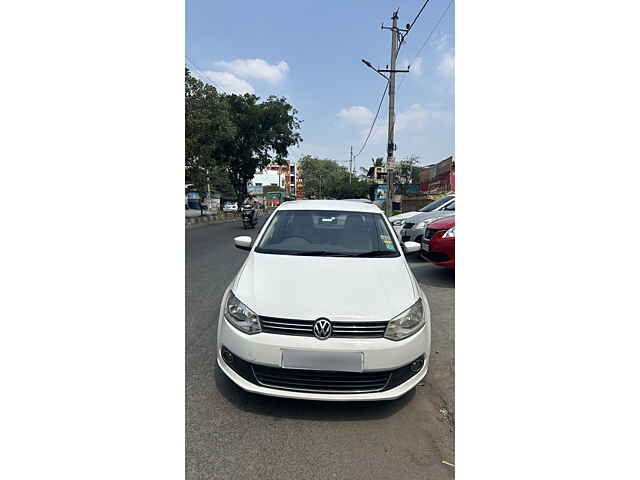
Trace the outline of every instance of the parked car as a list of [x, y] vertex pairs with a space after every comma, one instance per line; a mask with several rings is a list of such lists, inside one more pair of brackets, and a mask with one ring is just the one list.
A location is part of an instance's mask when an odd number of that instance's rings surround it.
[[226, 212], [237, 212], [238, 210], [238, 204], [235, 202], [226, 202], [223, 206], [223, 211]]
[[420, 242], [428, 225], [442, 217], [447, 217], [455, 214], [455, 200], [449, 203], [442, 209], [418, 214], [411, 217], [405, 221], [400, 230], [400, 236], [402, 242], [411, 241]]
[[420, 254], [422, 258], [436, 265], [451, 268], [455, 268], [455, 216], [450, 216], [435, 221], [429, 225], [423, 238], [421, 244], [421, 250]]
[[389, 217], [389, 219], [397, 233], [400, 235], [400, 230], [405, 221], [414, 216], [420, 213], [433, 212], [442, 210], [450, 204], [455, 201], [455, 194], [451, 194], [430, 203], [416, 211], [407, 212]]
[[201, 200], [195, 200], [189, 199], [186, 203], [185, 205], [186, 209], [201, 210], [201, 209], [203, 205], [200, 201]]
[[250, 252], [239, 272], [223, 294], [217, 332], [217, 363], [228, 378], [244, 390], [258, 394], [299, 399], [337, 401], [390, 400], [400, 397], [414, 388], [427, 374], [431, 340], [429, 301], [406, 263], [405, 252], [419, 251], [420, 244], [409, 242], [402, 245], [392, 232], [390, 224], [381, 210], [370, 204], [346, 201], [303, 200], [285, 203], [278, 207], [254, 240], [247, 235], [234, 238], [235, 246]]
[[367, 199], [344, 199], [347, 201], [359, 202], [364, 203], [372, 204], [373, 203], [371, 200]]

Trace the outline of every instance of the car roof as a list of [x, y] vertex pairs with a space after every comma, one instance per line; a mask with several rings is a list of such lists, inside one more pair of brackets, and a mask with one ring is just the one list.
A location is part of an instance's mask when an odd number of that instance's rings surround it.
[[338, 211], [361, 212], [365, 212], [382, 214], [383, 212], [376, 206], [372, 204], [357, 202], [346, 200], [297, 200], [283, 203], [277, 210], [331, 210]]

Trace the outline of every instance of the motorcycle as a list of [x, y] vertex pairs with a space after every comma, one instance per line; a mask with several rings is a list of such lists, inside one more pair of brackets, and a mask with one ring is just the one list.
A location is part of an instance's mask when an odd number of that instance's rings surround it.
[[257, 225], [257, 217], [253, 208], [251, 207], [242, 207], [242, 223], [244, 229], [253, 228]]

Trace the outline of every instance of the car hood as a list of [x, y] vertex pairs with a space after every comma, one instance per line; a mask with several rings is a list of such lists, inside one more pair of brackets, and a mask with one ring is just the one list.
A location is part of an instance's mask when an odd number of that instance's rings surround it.
[[451, 216], [445, 217], [437, 220], [430, 224], [429, 228], [440, 230], [438, 229], [448, 229], [454, 226], [455, 226], [455, 216], [453, 215]]
[[389, 217], [388, 220], [392, 223], [399, 220], [404, 220], [413, 216], [421, 212], [414, 211], [412, 212], [407, 212]]
[[313, 320], [322, 317], [335, 320], [387, 321], [411, 306], [419, 297], [407, 265], [402, 257], [384, 258], [301, 257], [285, 255], [261, 254], [252, 252], [236, 278], [233, 287], [234, 295], [259, 315], [293, 319]]

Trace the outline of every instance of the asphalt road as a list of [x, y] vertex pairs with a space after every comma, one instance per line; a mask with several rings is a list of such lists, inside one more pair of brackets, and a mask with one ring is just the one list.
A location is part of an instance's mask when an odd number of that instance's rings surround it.
[[432, 352], [429, 371], [423, 383], [402, 398], [391, 402], [328, 403], [290, 400], [248, 394], [234, 385], [217, 369], [215, 344], [218, 313], [223, 292], [248, 254], [233, 247], [232, 237], [247, 233], [238, 222], [188, 227], [186, 231], [186, 476], [187, 480], [212, 479], [375, 479], [393, 478], [431, 480], [454, 478], [454, 468], [441, 462], [454, 462], [454, 273], [415, 259], [410, 260], [412, 270], [428, 296], [432, 311]]

